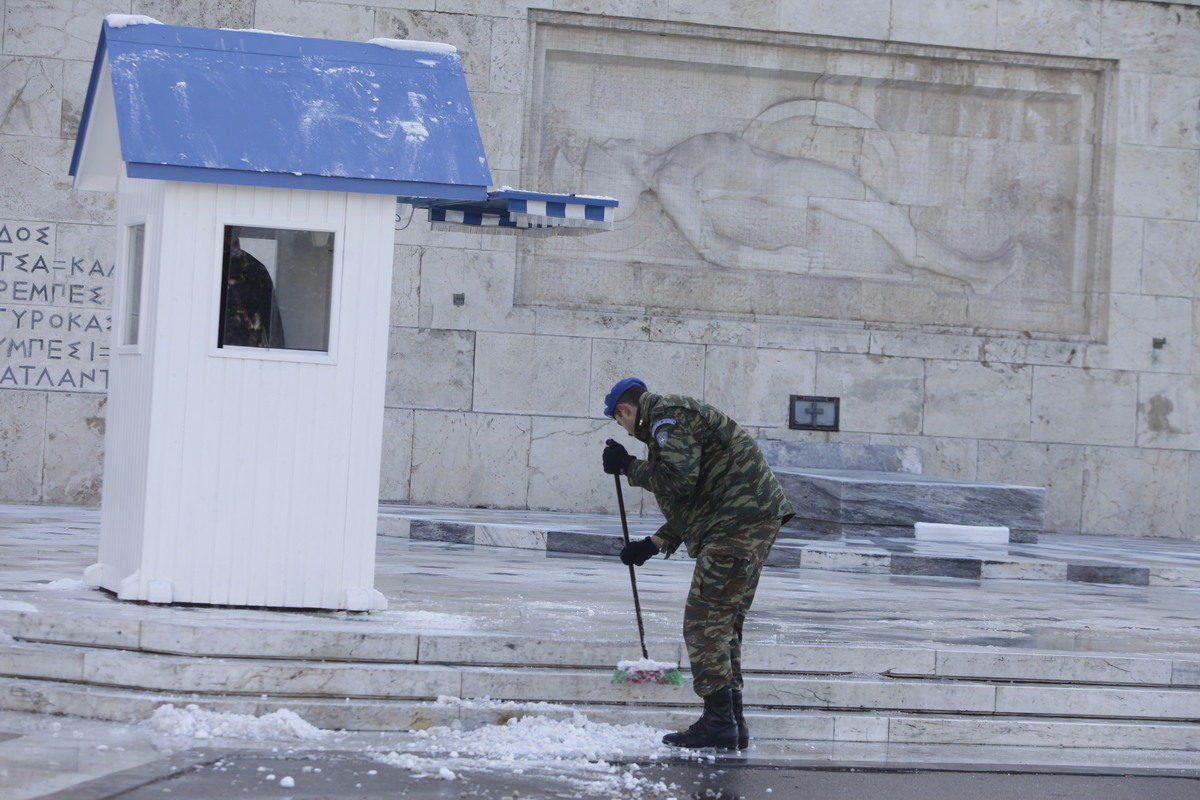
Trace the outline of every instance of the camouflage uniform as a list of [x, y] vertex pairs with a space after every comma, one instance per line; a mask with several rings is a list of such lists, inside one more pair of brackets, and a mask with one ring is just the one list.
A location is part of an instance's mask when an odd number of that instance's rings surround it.
[[224, 252], [224, 288], [220, 302], [220, 314], [223, 321], [218, 346], [267, 347], [285, 348], [284, 332], [272, 279], [266, 267], [258, 259], [235, 245]]
[[696, 563], [684, 615], [684, 636], [691, 664], [694, 691], [703, 697], [726, 688], [742, 690], [741, 661], [742, 626], [754, 596], [761, 570], [781, 524], [794, 515], [793, 508], [754, 440], [737, 423], [719, 410], [689, 397], [657, 395], [647, 392], [640, 399], [634, 436], [648, 445], [648, 459], [632, 461], [627, 468], [628, 483], [652, 491], [667, 522], [657, 532], [669, 557], [682, 543]]

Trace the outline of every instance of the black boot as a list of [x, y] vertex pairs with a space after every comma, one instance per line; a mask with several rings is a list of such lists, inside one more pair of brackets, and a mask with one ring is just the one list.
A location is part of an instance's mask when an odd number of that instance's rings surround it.
[[733, 717], [732, 700], [732, 690], [724, 689], [704, 697], [704, 711], [700, 719], [686, 731], [665, 735], [662, 743], [672, 746], [691, 748], [713, 748], [732, 749], [737, 746], [739, 738], [738, 726]]
[[738, 749], [747, 749], [749, 744], [749, 730], [744, 716], [743, 705], [743, 695], [741, 690], [731, 690], [732, 706], [732, 712], [738, 731]]

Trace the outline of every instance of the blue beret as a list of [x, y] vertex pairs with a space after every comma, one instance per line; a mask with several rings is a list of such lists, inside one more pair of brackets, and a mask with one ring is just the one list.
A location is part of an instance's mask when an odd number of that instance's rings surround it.
[[624, 393], [633, 386], [640, 386], [644, 389], [648, 388], [641, 379], [630, 377], [619, 381], [614, 385], [605, 398], [604, 414], [609, 417], [613, 416], [617, 402]]

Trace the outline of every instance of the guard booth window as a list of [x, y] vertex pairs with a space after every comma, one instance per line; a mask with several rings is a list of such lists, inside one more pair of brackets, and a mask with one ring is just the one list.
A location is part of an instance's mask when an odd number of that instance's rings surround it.
[[127, 271], [125, 277], [124, 308], [124, 319], [121, 329], [121, 344], [129, 346], [139, 345], [141, 321], [141, 302], [145, 239], [145, 223], [128, 226]]
[[260, 228], [244, 226], [225, 226], [222, 256], [222, 276], [217, 344], [219, 348], [245, 347], [328, 352], [332, 303], [333, 232]]

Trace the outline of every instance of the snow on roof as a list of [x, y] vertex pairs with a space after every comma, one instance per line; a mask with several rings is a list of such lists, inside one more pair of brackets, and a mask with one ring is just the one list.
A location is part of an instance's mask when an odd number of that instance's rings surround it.
[[162, 24], [159, 21], [147, 16], [141, 15], [133, 15], [111, 14], [106, 16], [104, 21], [109, 27], [115, 29], [124, 28], [132, 25], [151, 24]]
[[484, 198], [491, 179], [458, 52], [448, 45], [409, 42], [399, 45], [324, 40], [255, 31], [216, 30], [162, 25], [147, 17], [111, 15], [103, 25], [70, 173], [78, 188], [113, 190], [119, 161], [130, 177], [465, 199]]
[[458, 53], [457, 48], [449, 44], [411, 40], [403, 40], [387, 38], [375, 38], [367, 41], [367, 43], [381, 46], [393, 49], [445, 54]]

